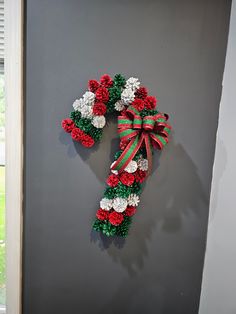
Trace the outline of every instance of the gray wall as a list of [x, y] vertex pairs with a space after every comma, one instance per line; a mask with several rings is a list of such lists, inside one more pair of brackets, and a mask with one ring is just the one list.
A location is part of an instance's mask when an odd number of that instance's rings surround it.
[[[26, 73], [24, 223], [24, 284], [23, 288], [24, 304], [24, 314], [85, 313], [134, 314], [196, 314], [198, 310], [207, 226], [210, 186], [220, 97], [230, 10], [230, 1], [220, 0], [149, 0], [143, 1], [125, 0], [28, 0], [26, 8]], [[115, 119], [111, 120], [105, 131], [101, 143], [91, 150], [87, 150], [72, 142], [69, 136], [61, 131], [60, 122], [70, 111], [73, 100], [85, 91], [87, 79], [97, 78], [104, 72], [113, 75], [118, 72], [136, 76], [159, 98], [161, 110], [169, 113], [174, 130], [170, 144], [160, 156], [156, 153], [154, 171], [147, 183], [127, 240], [104, 238], [90, 230], [105, 184], [109, 164], [118, 146]]]
[[208, 228], [207, 245], [203, 276], [200, 307], [199, 314], [236, 314], [236, 300], [235, 296], [236, 276], [235, 266], [236, 264], [236, 247], [235, 242], [236, 234], [235, 223], [236, 219], [235, 194], [236, 170], [235, 164], [236, 156], [235, 136], [236, 132], [236, 125], [235, 123], [236, 109], [235, 103], [236, 95], [235, 83], [236, 73], [236, 0], [233, 0], [230, 22], [230, 28], [223, 84], [222, 98], [220, 103], [219, 124], [217, 135], [215, 159], [213, 173], [209, 219]]

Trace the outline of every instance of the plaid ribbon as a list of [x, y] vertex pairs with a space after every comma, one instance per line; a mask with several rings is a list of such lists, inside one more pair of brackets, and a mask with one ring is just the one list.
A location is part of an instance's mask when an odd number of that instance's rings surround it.
[[118, 132], [121, 140], [127, 140], [128, 143], [121, 155], [117, 160], [112, 167], [112, 170], [117, 170], [121, 172], [135, 156], [141, 146], [144, 145], [146, 149], [148, 162], [149, 166], [148, 173], [151, 171], [152, 165], [152, 148], [156, 147], [161, 150], [168, 142], [168, 136], [172, 127], [165, 122], [168, 120], [168, 115], [160, 113], [153, 116], [145, 116], [143, 119], [140, 115], [140, 112], [133, 107], [129, 106], [124, 115], [118, 116]]

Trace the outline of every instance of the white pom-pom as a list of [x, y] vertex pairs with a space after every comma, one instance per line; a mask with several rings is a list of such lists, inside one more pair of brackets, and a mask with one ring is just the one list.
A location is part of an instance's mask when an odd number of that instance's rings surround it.
[[141, 157], [138, 161], [138, 168], [143, 171], [147, 171], [148, 169], [148, 160], [144, 158]]
[[73, 104], [74, 105], [72, 105], [75, 111], [81, 111], [81, 110], [85, 105], [85, 103], [83, 99], [81, 97], [80, 99], [76, 99]]
[[[118, 171], [117, 170], [113, 170], [111, 169], [111, 172], [114, 174], [118, 175]], [[111, 167], [114, 165], [116, 161], [115, 161], [111, 164], [110, 168], [113, 168]]]
[[125, 88], [129, 88], [133, 90], [134, 91], [135, 91], [139, 88], [140, 84], [140, 82], [138, 78], [130, 77], [126, 82]]
[[109, 211], [112, 207], [113, 200], [105, 198], [103, 198], [100, 202], [100, 207], [105, 210]]
[[121, 95], [121, 99], [124, 103], [125, 105], [129, 105], [135, 98], [135, 93], [131, 88], [128, 88], [124, 89]]
[[138, 166], [136, 161], [132, 160], [131, 160], [124, 170], [129, 173], [133, 173], [137, 170]]
[[97, 128], [103, 128], [105, 126], [106, 122], [106, 120], [104, 116], [94, 116], [92, 122], [93, 126], [95, 126]]
[[95, 98], [95, 94], [90, 91], [88, 91], [83, 95], [83, 99], [86, 104], [91, 106], [94, 102]]
[[128, 205], [131, 206], [137, 206], [139, 204], [140, 200], [139, 196], [136, 194], [130, 194], [128, 197], [127, 202], [128, 200]]
[[115, 110], [120, 111], [121, 111], [125, 108], [124, 103], [122, 100], [120, 100], [116, 102], [114, 106]]
[[80, 113], [81, 111], [81, 115], [83, 118], [87, 118], [91, 119], [93, 116], [93, 111], [91, 106], [85, 105], [81, 108]]
[[125, 210], [127, 207], [127, 200], [123, 198], [118, 197], [114, 199], [113, 200], [113, 206], [112, 204], [113, 209], [117, 212], [121, 212], [125, 211]]

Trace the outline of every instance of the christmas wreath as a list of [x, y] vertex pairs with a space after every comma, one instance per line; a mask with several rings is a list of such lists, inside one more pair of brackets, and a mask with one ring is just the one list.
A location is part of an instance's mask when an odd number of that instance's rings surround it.
[[109, 113], [118, 113], [118, 131], [120, 138], [120, 150], [114, 155], [114, 161], [111, 165], [110, 169], [110, 173], [106, 181], [107, 185], [103, 197], [100, 202], [100, 206], [96, 213], [96, 218], [93, 224], [93, 229], [99, 231], [108, 236], [116, 235], [125, 237], [128, 233], [132, 218], [140, 201], [140, 195], [143, 183], [151, 171], [152, 163], [152, 156], [154, 148], [161, 149], [168, 143], [168, 138], [171, 128], [167, 123], [168, 115], [160, 112], [156, 109], [157, 101], [154, 96], [149, 96], [146, 88], [140, 86], [140, 82], [137, 78], [131, 77], [127, 80], [120, 74], [116, 74], [113, 79], [106, 74], [101, 77], [99, 82], [96, 80], [89, 80], [88, 85], [88, 89], [80, 99], [76, 99], [73, 105], [73, 110], [69, 118], [62, 121], [62, 127], [66, 132], [70, 133], [73, 140], [79, 142], [86, 147], [92, 147], [95, 143], [101, 139], [103, 130], [106, 123], [106, 118]]

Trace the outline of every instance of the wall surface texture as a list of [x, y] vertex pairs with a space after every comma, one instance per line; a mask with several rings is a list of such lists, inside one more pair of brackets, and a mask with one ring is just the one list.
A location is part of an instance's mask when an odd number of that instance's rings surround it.
[[236, 110], [235, 102], [236, 96], [235, 82], [236, 74], [236, 1], [234, 0], [232, 4], [231, 19], [226, 61], [223, 83], [222, 99], [220, 104], [219, 125], [217, 134], [216, 149], [212, 185], [207, 245], [201, 296], [200, 314], [232, 314], [236, 313], [236, 300], [235, 296], [236, 278], [236, 273], [235, 269], [236, 261], [235, 228], [236, 215], [235, 196], [236, 169], [235, 165], [236, 155], [235, 137], [236, 131], [236, 126], [235, 122]]
[[[198, 310], [206, 237], [210, 187], [220, 98], [231, 1], [221, 0], [149, 0], [145, 1], [133, 0], [28, 0], [26, 5], [26, 73], [25, 146], [24, 216], [24, 261], [23, 314], [85, 313], [122, 314], [196, 314]], [[171, 142], [161, 155], [156, 154], [153, 173], [145, 186], [138, 212], [135, 216], [128, 239], [107, 239], [91, 231], [91, 225], [105, 186], [105, 181], [114, 152], [118, 149], [117, 123], [115, 118], [109, 121], [102, 140], [95, 148], [87, 150], [72, 142], [69, 136], [61, 131], [60, 120], [67, 117], [74, 99], [85, 91], [87, 80], [105, 73], [113, 74], [122, 72], [127, 76], [137, 76], [160, 101], [160, 109], [170, 114], [170, 122], [174, 129]]]

